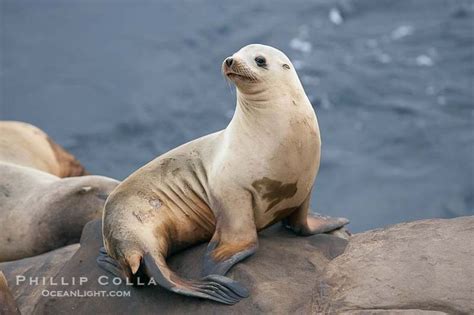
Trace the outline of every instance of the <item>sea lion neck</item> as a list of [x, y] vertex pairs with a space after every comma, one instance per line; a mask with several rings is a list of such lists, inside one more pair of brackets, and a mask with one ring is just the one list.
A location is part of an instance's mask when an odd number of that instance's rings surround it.
[[262, 99], [258, 102], [250, 101], [245, 97], [237, 96], [237, 102], [234, 114], [224, 133], [227, 142], [239, 145], [244, 142], [249, 144], [262, 142], [267, 143], [279, 143], [281, 140], [296, 135], [300, 130], [294, 126], [294, 121], [302, 121], [309, 118], [312, 121], [315, 117], [314, 111], [304, 95], [297, 97], [290, 94], [286, 95], [279, 95], [278, 99], [275, 95], [267, 100]]
[[259, 93], [249, 94], [245, 94], [237, 90], [237, 97], [235, 113], [230, 123], [228, 128], [234, 129], [236, 127], [247, 129], [273, 129], [277, 125], [283, 125], [287, 122], [296, 117], [314, 115], [314, 111], [304, 92], [296, 88], [292, 91], [269, 89]]
[[[281, 105], [284, 101], [275, 102], [275, 98], [271, 99], [268, 99], [261, 96], [257, 99], [255, 98], [251, 100], [247, 98], [238, 95], [234, 115], [230, 123], [228, 128], [241, 131], [245, 133], [253, 134], [255, 132], [259, 133], [265, 130], [272, 130], [272, 125], [278, 121], [287, 120], [284, 108]], [[234, 134], [241, 134], [239, 131]]]

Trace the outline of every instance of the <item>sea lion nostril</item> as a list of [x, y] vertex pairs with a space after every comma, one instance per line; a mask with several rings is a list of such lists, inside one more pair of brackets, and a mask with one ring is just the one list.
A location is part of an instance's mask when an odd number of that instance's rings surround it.
[[233, 58], [231, 57], [230, 57], [226, 59], [225, 62], [228, 67], [229, 67], [231, 66], [233, 62]]

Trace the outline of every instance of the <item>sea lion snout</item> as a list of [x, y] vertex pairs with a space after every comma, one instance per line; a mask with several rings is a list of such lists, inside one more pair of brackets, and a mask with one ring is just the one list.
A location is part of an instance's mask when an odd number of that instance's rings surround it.
[[238, 83], [251, 82], [256, 82], [257, 78], [255, 74], [247, 64], [244, 58], [237, 56], [232, 56], [228, 57], [223, 61], [222, 66], [222, 71], [225, 76], [229, 79], [235, 83], [240, 82]]
[[222, 64], [222, 73], [223, 71], [224, 75], [229, 76], [229, 74], [231, 74], [235, 72], [235, 71], [232, 66], [235, 65], [235, 61], [233, 57], [234, 56], [230, 56], [226, 58], [225, 58]]

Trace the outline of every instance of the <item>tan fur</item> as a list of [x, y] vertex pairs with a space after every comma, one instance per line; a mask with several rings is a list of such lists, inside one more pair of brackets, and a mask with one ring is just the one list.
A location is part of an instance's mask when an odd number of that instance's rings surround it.
[[55, 176], [32, 168], [4, 162], [0, 162], [0, 262], [18, 259], [35, 255], [78, 241], [83, 227], [89, 221], [101, 217], [103, 206], [107, 197], [118, 184], [116, 180], [100, 176], [86, 176], [66, 178], [62, 179]]
[[[120, 184], [107, 201], [103, 218], [103, 233], [106, 250], [111, 257], [121, 261], [133, 253], [151, 253], [159, 266], [164, 264], [162, 257], [176, 250], [196, 243], [210, 240], [218, 245], [211, 255], [217, 260], [224, 260], [239, 252], [257, 245], [257, 231], [296, 212], [300, 212], [306, 216], [308, 210], [305, 201], [310, 194], [320, 161], [320, 138], [316, 115], [288, 58], [281, 52], [268, 46], [249, 45], [233, 55], [234, 62], [232, 68], [222, 65], [226, 76], [237, 85], [237, 106], [234, 116], [226, 129], [189, 142], [160, 156], [135, 172]], [[260, 68], [255, 65], [254, 57], [263, 54], [268, 61], [268, 68]], [[171, 276], [170, 271], [164, 267], [163, 274]], [[150, 206], [151, 199], [158, 207]]]
[[60, 177], [80, 176], [87, 174], [84, 168], [77, 159], [58, 144], [53, 141], [48, 135], [38, 128], [30, 124], [13, 121], [0, 121], [0, 161], [7, 162], [23, 166], [31, 167]]
[[7, 281], [2, 271], [0, 271], [0, 314], [10, 315], [19, 314], [20, 314], [20, 312], [17, 306], [13, 296], [10, 290], [9, 289]]
[[230, 258], [231, 256], [248, 248], [256, 244], [253, 242], [240, 242], [238, 243], [224, 243], [224, 245], [220, 246], [218, 246], [216, 250], [212, 253], [213, 258], [217, 261], [223, 261]]

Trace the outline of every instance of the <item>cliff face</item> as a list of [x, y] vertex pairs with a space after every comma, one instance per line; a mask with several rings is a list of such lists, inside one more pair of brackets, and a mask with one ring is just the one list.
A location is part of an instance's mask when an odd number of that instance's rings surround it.
[[[401, 224], [355, 235], [348, 241], [332, 235], [318, 235], [310, 237], [297, 237], [278, 226], [273, 227], [260, 234], [260, 247], [258, 253], [232, 269], [229, 276], [243, 283], [250, 290], [251, 296], [232, 306], [181, 296], [153, 286], [136, 288], [124, 284], [114, 285], [112, 276], [98, 268], [95, 261], [101, 242], [100, 221], [91, 222], [84, 229], [80, 248], [73, 255], [74, 247], [66, 248], [25, 260], [0, 264], [9, 282], [11, 290], [21, 310], [26, 313], [111, 313], [210, 314], [257, 314], [261, 313], [334, 314], [466, 314], [473, 313], [474, 273], [472, 265], [474, 257], [474, 217], [462, 217], [448, 220], [427, 220]], [[17, 285], [14, 278], [18, 274], [35, 277], [50, 276], [57, 285], [47, 284], [40, 288], [52, 291], [64, 290], [85, 292], [89, 290], [102, 291], [109, 295], [120, 290], [131, 296], [121, 297], [45, 297], [40, 295], [37, 286], [22, 282]], [[198, 278], [201, 260], [205, 248], [204, 244], [185, 251], [171, 258], [170, 264], [178, 273], [193, 278]], [[73, 284], [71, 280], [86, 276], [87, 282]], [[61, 286], [61, 276], [68, 284]]]

